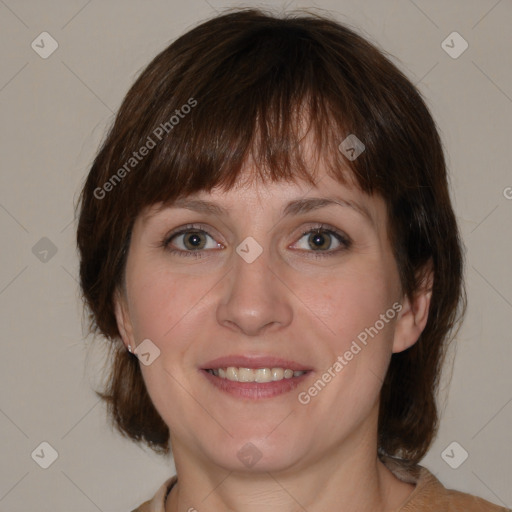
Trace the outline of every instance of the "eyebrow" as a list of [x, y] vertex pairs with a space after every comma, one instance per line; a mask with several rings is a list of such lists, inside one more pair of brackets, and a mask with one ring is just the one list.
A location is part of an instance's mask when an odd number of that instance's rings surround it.
[[[373, 219], [368, 210], [362, 205], [354, 201], [351, 201], [337, 197], [314, 197], [312, 198], [302, 198], [291, 201], [284, 207], [282, 215], [287, 216], [300, 215], [325, 207], [335, 205], [351, 208], [365, 218], [373, 225]], [[169, 208], [182, 208], [201, 213], [220, 216], [226, 216], [230, 210], [215, 203], [205, 200], [184, 198], [180, 198], [169, 205]]]

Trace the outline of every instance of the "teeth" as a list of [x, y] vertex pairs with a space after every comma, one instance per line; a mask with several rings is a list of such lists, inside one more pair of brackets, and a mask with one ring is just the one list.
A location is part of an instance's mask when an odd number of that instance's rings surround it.
[[218, 377], [237, 382], [256, 382], [260, 383], [278, 381], [283, 379], [289, 379], [293, 377], [298, 377], [304, 374], [306, 371], [294, 371], [290, 369], [276, 368], [270, 368], [252, 369], [240, 367], [228, 367], [208, 370], [210, 373]]
[[281, 368], [272, 368], [271, 372], [272, 376], [272, 380], [276, 381], [278, 380], [282, 380], [284, 376], [284, 370]]

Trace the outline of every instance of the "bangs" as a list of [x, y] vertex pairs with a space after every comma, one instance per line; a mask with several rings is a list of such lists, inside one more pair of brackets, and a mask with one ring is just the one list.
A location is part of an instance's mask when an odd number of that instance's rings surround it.
[[[162, 77], [150, 72], [143, 82], [133, 85], [144, 89], [145, 93], [142, 102], [151, 108], [141, 109], [139, 123], [120, 143], [123, 147], [140, 147], [152, 140], [154, 147], [123, 184], [128, 209], [140, 211], [144, 207], [157, 203], [169, 204], [179, 197], [219, 187], [228, 190], [239, 180], [244, 169], [251, 168], [250, 178], [273, 182], [304, 180], [314, 186], [320, 162], [329, 175], [342, 183], [350, 182], [369, 194], [378, 186], [379, 173], [367, 163], [377, 131], [369, 125], [370, 114], [364, 100], [365, 93], [357, 78], [358, 63], [342, 63], [332, 57], [327, 57], [320, 44], [312, 39], [310, 34], [297, 27], [283, 26], [276, 20], [275, 26], [236, 32], [214, 47], [196, 45], [188, 47], [186, 37], [177, 40], [171, 47], [175, 55], [171, 69], [167, 67]], [[363, 142], [365, 150], [353, 161], [339, 147], [349, 134]], [[150, 66], [161, 72], [158, 56]], [[200, 70], [196, 62], [203, 63]]]

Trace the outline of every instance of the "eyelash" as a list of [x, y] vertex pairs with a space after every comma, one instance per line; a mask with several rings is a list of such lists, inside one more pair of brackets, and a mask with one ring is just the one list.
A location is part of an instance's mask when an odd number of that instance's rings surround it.
[[[196, 251], [192, 251], [179, 249], [170, 249], [169, 245], [172, 240], [179, 236], [193, 231], [203, 233], [213, 238], [202, 225], [190, 224], [185, 226], [181, 229], [166, 236], [158, 246], [167, 249], [171, 254], [183, 257], [192, 257], [196, 259], [200, 259], [204, 257], [202, 253], [211, 249], [201, 249]], [[313, 253], [313, 258], [323, 258], [333, 256], [350, 248], [352, 243], [347, 236], [335, 229], [323, 224], [319, 224], [302, 233], [299, 240], [306, 235], [313, 233], [326, 233], [335, 237], [343, 247], [332, 251], [305, 251]]]

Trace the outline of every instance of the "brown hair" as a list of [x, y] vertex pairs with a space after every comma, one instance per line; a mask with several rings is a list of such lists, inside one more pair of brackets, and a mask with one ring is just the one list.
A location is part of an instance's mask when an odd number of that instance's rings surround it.
[[[129, 90], [87, 177], [79, 201], [77, 240], [80, 256], [80, 281], [92, 333], [104, 335], [112, 342], [109, 379], [103, 392], [97, 392], [107, 403], [112, 422], [123, 435], [146, 443], [158, 453], [169, 453], [169, 431], [146, 391], [137, 357], [127, 352], [120, 339], [112, 302], [115, 291], [121, 287], [132, 226], [143, 208], [158, 203], [170, 204], [178, 197], [221, 186], [228, 190], [234, 185], [245, 162], [252, 156], [260, 178], [274, 181], [303, 179], [314, 185], [314, 178], [307, 169], [298, 126], [305, 118], [314, 136], [317, 154], [324, 160], [331, 175], [344, 184], [350, 178], [367, 194], [379, 194], [387, 201], [388, 233], [398, 266], [402, 288], [410, 299], [419, 288], [422, 270], [431, 262], [434, 278], [428, 322], [418, 341], [404, 352], [393, 354], [381, 392], [378, 432], [379, 454], [394, 456], [415, 464], [425, 455], [439, 426], [436, 395], [445, 349], [466, 309], [462, 245], [450, 199], [443, 150], [437, 128], [420, 93], [384, 52], [346, 26], [322, 16], [303, 13], [278, 16], [256, 9], [242, 9], [215, 17], [187, 32], [154, 58]], [[351, 133], [365, 144], [365, 149], [354, 161], [346, 157], [337, 147]]]

